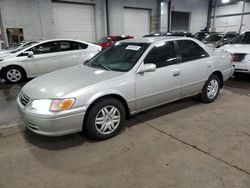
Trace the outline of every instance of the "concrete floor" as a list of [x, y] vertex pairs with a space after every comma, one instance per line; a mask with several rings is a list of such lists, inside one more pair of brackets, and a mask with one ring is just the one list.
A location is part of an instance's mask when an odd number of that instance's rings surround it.
[[90, 188], [115, 187], [156, 187], [163, 188], [167, 187], [214, 188], [220, 187], [235, 188], [250, 188], [250, 80], [250, 76], [226, 82], [225, 86], [217, 100], [211, 104], [201, 104], [192, 98], [187, 99], [160, 107], [134, 116], [131, 121], [127, 121], [126, 125], [119, 135], [109, 140], [98, 142], [91, 141], [78, 134], [54, 138], [49, 138], [36, 135], [25, 129], [15, 107], [15, 98], [22, 85], [7, 85], [0, 82], [0, 184], [0, 188], [15, 187], [27, 188], [42, 187], [86, 187]]

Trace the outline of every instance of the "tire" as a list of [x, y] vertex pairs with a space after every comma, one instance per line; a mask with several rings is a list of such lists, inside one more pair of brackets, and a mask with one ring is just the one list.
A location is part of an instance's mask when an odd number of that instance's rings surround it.
[[19, 83], [25, 80], [26, 76], [26, 75], [25, 71], [21, 68], [17, 66], [12, 66], [5, 68], [5, 70], [3, 72], [3, 78], [4, 78], [6, 82], [11, 83]]
[[219, 93], [221, 87], [221, 83], [219, 77], [217, 75], [213, 74], [212, 74], [207, 81], [204, 86], [201, 93], [198, 96], [199, 100], [204, 103], [210, 103], [214, 101], [217, 97]]
[[86, 131], [87, 136], [95, 140], [104, 140], [112, 137], [116, 135], [120, 130], [124, 124], [125, 120], [125, 111], [124, 107], [122, 103], [116, 99], [112, 98], [104, 98], [96, 103], [90, 110], [86, 115], [87, 115], [83, 131]]

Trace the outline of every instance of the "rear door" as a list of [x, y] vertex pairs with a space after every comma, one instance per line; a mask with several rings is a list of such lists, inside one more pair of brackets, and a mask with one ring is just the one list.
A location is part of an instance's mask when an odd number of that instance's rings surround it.
[[66, 41], [59, 41], [59, 50], [57, 58], [58, 63], [60, 68], [64, 68], [80, 64], [81, 63], [82, 63], [88, 59], [90, 54], [86, 53], [88, 52], [88, 44], [86, 44], [74, 41], [70, 41], [64, 40]]
[[211, 59], [206, 51], [197, 43], [191, 40], [178, 40], [176, 41], [180, 59], [180, 67], [182, 71], [182, 80], [181, 97], [191, 95], [200, 91], [201, 91], [205, 83], [208, 78], [211, 71], [210, 69], [212, 68], [212, 63]]
[[148, 54], [144, 60], [144, 64], [150, 64], [152, 63], [156, 65], [157, 69], [153, 72], [148, 72], [141, 74], [137, 73], [135, 77], [136, 97], [136, 107], [137, 111], [155, 106], [161, 104], [165, 103], [172, 100], [180, 98], [181, 74], [180, 66], [177, 62], [177, 57], [175, 47], [173, 42], [164, 42], [155, 46]]

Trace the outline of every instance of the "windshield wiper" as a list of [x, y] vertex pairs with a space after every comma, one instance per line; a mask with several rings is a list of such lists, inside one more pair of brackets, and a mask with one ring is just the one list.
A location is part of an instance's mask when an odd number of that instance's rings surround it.
[[105, 69], [106, 70], [110, 71], [112, 70], [108, 67], [100, 63], [101, 64], [96, 65], [99, 66]]

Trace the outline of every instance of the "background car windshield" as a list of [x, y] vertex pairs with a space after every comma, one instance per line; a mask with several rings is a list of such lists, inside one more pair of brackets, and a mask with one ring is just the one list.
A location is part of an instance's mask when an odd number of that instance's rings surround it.
[[217, 34], [211, 34], [207, 36], [203, 39], [206, 41], [217, 41], [221, 40], [222, 36]]
[[39, 42], [29, 42], [25, 43], [22, 47], [20, 47], [17, 49], [11, 52], [11, 53], [15, 53], [27, 48]]
[[98, 67], [103, 68], [109, 70], [126, 72], [133, 68], [136, 63], [141, 56], [145, 51], [149, 45], [150, 44], [144, 43], [115, 43], [117, 44], [113, 45], [100, 53], [87, 63], [86, 65], [94, 67]]
[[107, 38], [106, 37], [102, 37], [104, 38], [99, 39], [97, 43], [102, 43], [107, 42]]
[[243, 33], [236, 37], [236, 38], [232, 40], [232, 44], [250, 44], [250, 32], [247, 32]]

